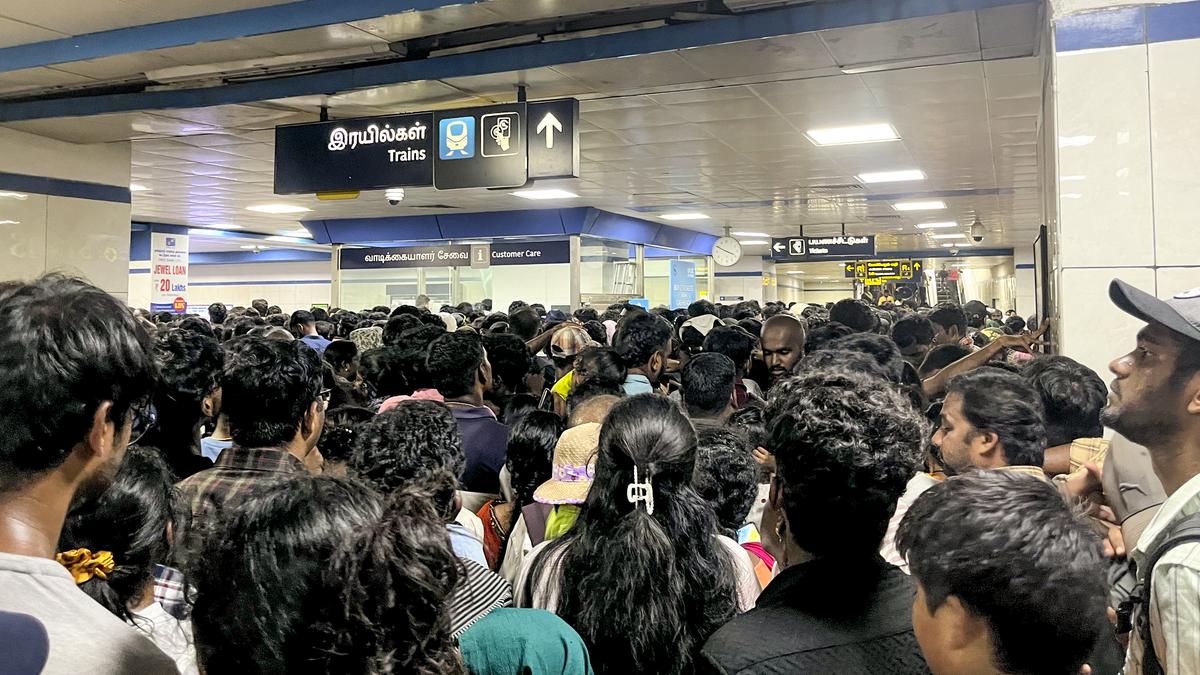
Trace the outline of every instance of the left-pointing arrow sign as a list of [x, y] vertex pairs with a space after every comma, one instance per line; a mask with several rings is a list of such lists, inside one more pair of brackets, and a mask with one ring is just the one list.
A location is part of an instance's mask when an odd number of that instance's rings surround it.
[[545, 143], [548, 150], [554, 148], [554, 135], [555, 131], [562, 132], [563, 130], [562, 124], [554, 114], [548, 112], [537, 125], [536, 130], [537, 134], [545, 133], [546, 137]]
[[779, 253], [783, 251], [786, 246], [781, 242], [777, 242], [772, 246], [773, 252]]

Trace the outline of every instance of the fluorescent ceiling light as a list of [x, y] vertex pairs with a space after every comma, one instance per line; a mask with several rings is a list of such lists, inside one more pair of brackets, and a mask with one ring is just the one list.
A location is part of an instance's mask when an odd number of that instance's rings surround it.
[[968, 237], [964, 234], [960, 233], [945, 233], [941, 234], [935, 234], [931, 235], [933, 239], [965, 239]]
[[267, 246], [255, 245], [244, 245], [239, 248], [249, 250], [255, 249], [262, 250], [266, 250], [271, 248]]
[[796, 275], [805, 274], [805, 272], [801, 271], [790, 271], [786, 273], [792, 275]]
[[246, 207], [246, 210], [263, 213], [274, 214], [287, 214], [309, 212], [313, 209], [297, 205], [282, 203], [270, 203], [268, 204], [259, 204]]
[[303, 238], [312, 239], [312, 235], [307, 229], [301, 228], [296, 229], [283, 232], [282, 234], [294, 237], [298, 237]]
[[946, 205], [944, 201], [938, 200], [931, 200], [929, 201], [922, 201], [900, 202], [894, 203], [893, 208], [898, 211], [936, 210], [945, 209]]
[[0, 199], [7, 198], [22, 200], [26, 200], [29, 196], [27, 194], [9, 191], [0, 191]]
[[806, 130], [805, 135], [815, 144], [821, 146], [890, 141], [899, 140], [899, 136], [892, 125], [885, 123], [871, 124]]
[[957, 227], [959, 223], [952, 221], [942, 221], [938, 222], [920, 223], [915, 226], [919, 229], [927, 229], [950, 228]]
[[209, 229], [226, 230], [238, 230], [243, 229], [241, 225], [224, 223], [219, 223], [217, 224], [205, 225], [205, 228]]
[[731, 233], [731, 234], [735, 236], [756, 237], [769, 237], [770, 235], [766, 233], [756, 232], [752, 232], [736, 231]]
[[289, 243], [307, 243], [297, 237], [276, 235], [265, 237], [266, 242], [267, 241]]
[[151, 189], [144, 185], [135, 183], [131, 183], [128, 189], [132, 192], [136, 192], [147, 191]]
[[907, 170], [901, 170], [863, 173], [858, 174], [859, 180], [864, 183], [880, 183], [924, 180], [926, 176], [923, 171], [916, 169], [909, 169]]
[[703, 220], [710, 218], [706, 214], [695, 212], [679, 212], [675, 213], [669, 213], [658, 216], [664, 220], [677, 221]]
[[215, 229], [203, 228], [188, 228], [188, 234], [192, 236], [220, 236], [225, 234], [223, 231]]
[[569, 199], [576, 198], [579, 196], [571, 191], [559, 189], [528, 189], [515, 191], [509, 194], [526, 199], [535, 200]]
[[20, 221], [10, 220], [0, 220], [0, 225], [16, 224], [20, 224]]
[[972, 246], [972, 244], [967, 242], [960, 243], [957, 242], [953, 243], [947, 243], [941, 244], [942, 247], [947, 248], [958, 248]]
[[750, 239], [751, 240], [739, 240], [739, 243], [743, 245], [766, 245], [770, 242], [766, 240]]

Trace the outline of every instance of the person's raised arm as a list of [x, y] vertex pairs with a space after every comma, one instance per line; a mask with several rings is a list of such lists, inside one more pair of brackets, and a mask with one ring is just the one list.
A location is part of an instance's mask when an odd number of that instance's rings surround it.
[[942, 393], [951, 379], [958, 375], [968, 372], [981, 366], [1008, 348], [1012, 348], [1027, 352], [1034, 346], [1040, 344], [1039, 340], [1049, 328], [1050, 322], [1046, 319], [1035, 332], [1018, 335], [1003, 335], [996, 338], [984, 347], [950, 364], [922, 382], [922, 388], [926, 396], [932, 397]]
[[571, 321], [567, 321], [556, 325], [526, 342], [526, 345], [530, 352], [535, 355], [542, 351], [550, 341], [555, 333], [568, 325], [581, 325]]

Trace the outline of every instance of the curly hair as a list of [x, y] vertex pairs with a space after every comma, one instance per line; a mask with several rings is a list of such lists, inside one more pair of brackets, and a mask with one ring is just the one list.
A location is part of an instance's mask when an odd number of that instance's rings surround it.
[[735, 536], [738, 529], [743, 526], [757, 496], [758, 467], [752, 456], [747, 435], [738, 428], [710, 428], [698, 430], [698, 451], [694, 485], [700, 496], [714, 507], [720, 527], [727, 536]]
[[757, 339], [744, 329], [739, 326], [715, 326], [704, 339], [703, 352], [723, 354], [733, 361], [739, 375], [743, 373], [746, 366], [750, 361]]
[[84, 548], [94, 551], [104, 550], [112, 553], [116, 568], [103, 579], [97, 576], [79, 585], [80, 589], [114, 615], [126, 621], [136, 621], [129, 609], [130, 604], [141, 600], [149, 586], [153, 585], [155, 564], [169, 560], [172, 548], [168, 533], [182, 510], [171, 470], [155, 449], [142, 447], [128, 450], [112, 483], [104, 492], [73, 503], [60, 534], [58, 552]]
[[832, 342], [838, 339], [855, 333], [854, 329], [837, 322], [829, 321], [810, 331], [806, 336], [805, 353], [810, 354], [826, 348]]
[[324, 458], [330, 462], [349, 462], [360, 434], [359, 430], [362, 424], [374, 418], [375, 414], [372, 410], [352, 405], [345, 405], [328, 410], [318, 445]]
[[[697, 442], [694, 428], [674, 403], [662, 396], [645, 394], [624, 399], [614, 406], [601, 429], [595, 479], [574, 527], [564, 536], [551, 542], [532, 562], [523, 596], [528, 596], [532, 588], [544, 587], [548, 575], [561, 574], [557, 614], [574, 627], [587, 642], [597, 674], [650, 673], [673, 675], [691, 672], [696, 654], [707, 638], [735, 615], [737, 605], [733, 561], [716, 538], [719, 531], [714, 512], [693, 487]], [[655, 507], [652, 515], [625, 497], [637, 466], [640, 480], [651, 481]], [[546, 565], [556, 555], [561, 555], [560, 564]], [[532, 597], [521, 597], [522, 606], [530, 605]]]
[[195, 443], [195, 427], [205, 419], [201, 409], [202, 400], [220, 387], [225, 357], [221, 346], [215, 338], [199, 333], [176, 328], [158, 336], [153, 350], [160, 377], [153, 399], [158, 419], [156, 426], [142, 438], [143, 444], [157, 447], [169, 456], [180, 453], [191, 454]]
[[386, 397], [410, 394], [415, 390], [408, 379], [405, 367], [405, 348], [398, 346], [382, 346], [363, 352], [359, 358], [359, 371], [370, 392], [376, 397]]
[[901, 522], [896, 541], [898, 553], [909, 561], [911, 573], [923, 589], [927, 610], [933, 614], [951, 595], [959, 599], [970, 613], [985, 620], [990, 633], [994, 664], [1005, 673], [1077, 673], [1107, 626], [1103, 625], [1108, 592], [1099, 539], [1065, 503], [1055, 487], [1033, 476], [1003, 471], [971, 471], [933, 486], [916, 499]]
[[447, 600], [462, 574], [444, 526], [425, 495], [406, 491], [387, 500], [358, 480], [325, 476], [278, 481], [231, 509], [218, 535], [207, 539], [202, 560], [190, 574], [197, 592], [192, 618], [198, 657], [206, 672], [260, 674], [285, 672], [358, 675], [409, 673], [420, 675], [460, 675], [466, 672], [452, 640]]
[[463, 396], [469, 393], [476, 382], [479, 370], [486, 359], [486, 354], [481, 337], [474, 332], [464, 331], [444, 334], [430, 343], [426, 365], [432, 385], [444, 396], [448, 398]]
[[222, 407], [228, 422], [232, 438], [239, 447], [256, 448], [281, 447], [294, 438], [308, 408], [318, 399], [323, 383], [323, 365], [315, 351], [300, 341], [288, 342], [247, 337], [231, 344], [227, 352], [221, 379], [222, 389]]
[[491, 334], [482, 337], [485, 349], [492, 367], [494, 382], [500, 384], [505, 392], [512, 394], [520, 392], [524, 387], [524, 379], [534, 365], [534, 357], [520, 338], [511, 334]]
[[636, 312], [627, 315], [619, 324], [613, 342], [614, 348], [624, 364], [629, 368], [636, 368], [645, 366], [655, 354], [667, 349], [673, 335], [673, 330], [669, 323], [651, 314], [643, 312]]
[[775, 388], [766, 413], [769, 434], [768, 449], [775, 455], [777, 487], [781, 490], [791, 538], [803, 549], [817, 557], [833, 554], [868, 554], [878, 549], [897, 502], [922, 461], [928, 432], [924, 421], [897, 391], [866, 375], [836, 367], [805, 371], [790, 379], [786, 388]]
[[446, 405], [431, 401], [414, 400], [405, 402], [393, 409], [376, 416], [359, 427], [353, 454], [350, 463], [354, 472], [384, 494], [395, 493], [410, 485], [418, 485], [434, 496], [436, 505], [447, 520], [454, 516], [454, 494], [465, 466], [465, 457], [457, 424]]
[[1042, 467], [1047, 441], [1041, 400], [1035, 389], [1019, 375], [996, 368], [985, 367], [955, 377], [949, 383], [946, 396], [961, 396], [963, 416], [974, 428], [974, 433], [994, 433], [1003, 447], [1006, 464]]
[[899, 383], [903, 375], [904, 367], [904, 361], [900, 351], [895, 342], [886, 336], [870, 333], [855, 333], [832, 341], [826, 345], [825, 349], [844, 350], [862, 353], [872, 358], [882, 369], [887, 375], [887, 379], [894, 383]]

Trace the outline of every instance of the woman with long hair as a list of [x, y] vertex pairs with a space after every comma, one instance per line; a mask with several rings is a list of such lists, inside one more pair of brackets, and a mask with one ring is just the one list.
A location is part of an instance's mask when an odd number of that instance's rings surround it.
[[518, 587], [518, 604], [554, 610], [581, 634], [589, 646], [597, 673], [652, 673], [671, 675], [690, 672], [699, 648], [713, 631], [753, 604], [759, 588], [749, 561], [737, 544], [719, 533], [715, 512], [692, 487], [698, 444], [695, 429], [674, 403], [660, 396], [638, 395], [615, 404], [601, 430], [594, 482], [574, 526], [564, 536], [540, 545], [525, 559]]
[[60, 536], [57, 560], [71, 571], [79, 589], [116, 616], [133, 625], [173, 659], [182, 675], [194, 675], [198, 672], [189, 622], [176, 620], [154, 599], [155, 567], [171, 559], [172, 537], [179, 510], [172, 472], [156, 448], [140, 447], [128, 450], [111, 486], [98, 495], [76, 502], [69, 512]]
[[553, 412], [542, 410], [533, 410], [520, 418], [510, 429], [507, 446], [506, 463], [513, 494], [512, 501], [490, 500], [477, 513], [484, 526], [484, 552], [490, 568], [494, 571], [498, 569], [515, 522], [524, 507], [534, 503], [533, 494], [536, 488], [551, 477], [551, 458], [564, 426], [563, 420]]

